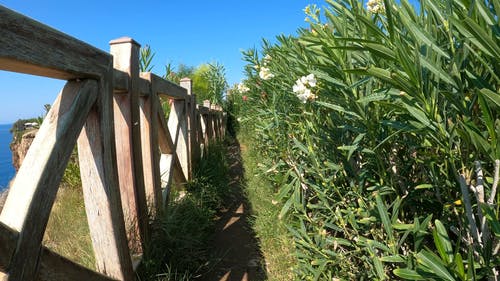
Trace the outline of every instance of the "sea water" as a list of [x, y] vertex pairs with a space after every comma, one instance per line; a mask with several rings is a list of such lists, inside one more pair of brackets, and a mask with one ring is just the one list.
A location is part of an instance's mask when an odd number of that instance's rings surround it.
[[10, 148], [10, 144], [12, 140], [12, 135], [10, 131], [12, 124], [1, 124], [0, 127], [0, 192], [7, 187], [10, 181], [15, 175], [15, 170], [12, 163], [12, 154]]

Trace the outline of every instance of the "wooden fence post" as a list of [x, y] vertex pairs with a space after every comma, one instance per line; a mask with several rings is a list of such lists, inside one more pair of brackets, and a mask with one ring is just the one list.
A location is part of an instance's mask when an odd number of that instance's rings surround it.
[[[101, 273], [119, 280], [131, 281], [135, 280], [127, 239], [121, 202], [117, 171], [114, 127], [113, 122], [113, 90], [112, 75], [111, 71], [107, 76], [103, 77], [100, 84], [99, 98], [97, 104], [90, 113], [78, 140], [78, 150], [80, 170], [86, 211], [92, 243], [96, 260], [96, 270]], [[110, 62], [110, 69], [113, 69]]]
[[186, 113], [185, 113], [187, 129], [187, 145], [188, 155], [187, 153], [188, 159], [188, 179], [192, 179], [192, 173], [193, 155], [194, 151], [193, 151], [195, 139], [194, 131], [195, 133], [194, 113], [196, 101], [196, 97], [192, 94], [192, 80], [189, 78], [182, 78], [180, 81], [180, 86], [186, 89], [188, 97], [186, 100]]
[[110, 41], [110, 52], [113, 56], [113, 64], [115, 69], [128, 73], [129, 77], [129, 88], [127, 93], [114, 93], [114, 116], [116, 140], [117, 163], [121, 197], [130, 249], [134, 255], [138, 255], [142, 253], [142, 247], [141, 243], [148, 238], [148, 225], [147, 202], [145, 192], [141, 148], [141, 136], [139, 108], [139, 44], [130, 38], [125, 37]]
[[39, 130], [15, 178], [4, 207], [0, 216], [0, 222], [19, 232], [16, 248], [9, 267], [9, 281], [36, 280], [43, 238], [49, 217], [57, 192], [61, 180], [81, 129], [92, 106], [97, 98], [97, 84], [95, 80], [86, 80], [82, 82], [68, 82], [59, 95]]
[[[159, 107], [158, 96], [157, 94], [153, 92], [151, 82], [149, 82], [149, 94], [140, 97], [140, 116], [142, 155], [144, 171], [151, 171], [144, 174], [144, 180], [146, 197], [148, 204], [149, 213], [154, 216], [158, 214], [163, 205], [162, 202], [161, 188], [160, 169], [159, 171], [160, 154], [158, 140], [158, 120], [157, 115], [163, 113]], [[149, 73], [142, 73], [141, 76], [149, 81]]]

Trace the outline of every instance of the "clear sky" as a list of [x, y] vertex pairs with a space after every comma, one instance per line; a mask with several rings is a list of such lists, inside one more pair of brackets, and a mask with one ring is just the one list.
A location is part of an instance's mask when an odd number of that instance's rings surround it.
[[[218, 61], [226, 67], [227, 79], [230, 84], [239, 82], [243, 77], [243, 65], [241, 51], [255, 47], [260, 48], [262, 38], [271, 39], [280, 34], [295, 34], [298, 27], [305, 26], [303, 9], [308, 4], [324, 5], [324, 1], [304, 0], [200, 0], [185, 1], [175, 0], [151, 1], [102, 1], [8, 0], [0, 0], [1, 5], [23, 14], [103, 50], [109, 51], [109, 41], [124, 36], [132, 37], [142, 45], [148, 44], [156, 52], [153, 72], [164, 75], [164, 65], [170, 61], [174, 66], [180, 63], [192, 66], [207, 62]], [[64, 81], [56, 80], [0, 71], [0, 85], [1, 103], [0, 124], [11, 123], [20, 118], [35, 117], [44, 114], [43, 104], [51, 104], [64, 84]]]

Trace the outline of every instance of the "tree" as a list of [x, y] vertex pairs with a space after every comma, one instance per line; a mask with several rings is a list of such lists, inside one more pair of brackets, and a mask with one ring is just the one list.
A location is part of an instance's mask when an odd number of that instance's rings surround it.
[[209, 100], [213, 103], [217, 104], [222, 105], [224, 94], [228, 87], [228, 84], [225, 75], [225, 67], [221, 64], [217, 62], [209, 64], [209, 69], [204, 76], [208, 81], [209, 85], [208, 90]]

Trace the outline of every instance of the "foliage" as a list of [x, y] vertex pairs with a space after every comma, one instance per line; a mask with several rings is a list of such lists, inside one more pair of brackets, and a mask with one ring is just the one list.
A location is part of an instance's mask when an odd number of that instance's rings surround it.
[[[415, 272], [429, 279], [463, 280], [459, 258], [468, 277], [478, 280], [484, 277], [498, 275], [495, 269], [500, 263], [495, 254], [498, 237], [479, 243], [472, 229], [493, 229], [498, 222], [498, 205], [494, 190], [494, 161], [500, 157], [499, 137], [500, 127], [499, 113], [500, 57], [498, 18], [500, 4], [496, 0], [483, 2], [426, 0], [419, 3], [420, 12], [405, 0], [399, 4], [391, 0], [371, 0], [366, 10], [361, 2], [350, 0], [329, 1], [323, 13], [315, 5], [305, 8], [310, 27], [299, 31], [299, 37], [278, 36], [278, 44], [263, 43], [263, 59], [255, 49], [245, 52], [247, 78], [244, 83], [250, 91], [232, 97], [245, 129], [249, 131], [262, 155], [261, 170], [275, 186], [275, 198], [284, 204], [279, 216], [290, 221], [289, 230], [294, 237], [298, 262], [295, 271], [299, 280], [331, 280], [335, 278], [362, 280], [378, 280], [404, 278], [417, 280]], [[480, 185], [485, 196], [494, 198], [487, 212], [481, 206]], [[453, 261], [442, 259], [442, 242], [447, 254], [453, 248]], [[425, 273], [442, 271], [442, 275], [429, 277]], [[436, 228], [441, 235], [442, 240], [432, 238]], [[482, 164], [480, 177], [474, 162]], [[467, 204], [469, 189], [475, 195]], [[472, 221], [465, 213], [472, 213]]]
[[152, 63], [153, 57], [154, 59], [155, 54], [151, 49], [149, 45], [145, 45], [144, 47], [141, 47], [140, 52], [139, 63], [139, 67], [141, 72], [151, 72], [154, 66]]
[[224, 196], [227, 192], [227, 163], [225, 157], [225, 147], [219, 143], [213, 143], [208, 146], [205, 155], [194, 170], [194, 179], [187, 184], [185, 191], [172, 194], [168, 207], [152, 224], [153, 230], [153, 239], [145, 251], [143, 261], [138, 271], [139, 280], [191, 280], [195, 277], [202, 275], [209, 271], [210, 243], [214, 228], [216, 212], [222, 207]]
[[177, 84], [179, 84], [181, 79], [187, 77], [192, 78], [196, 70], [194, 66], [188, 66], [184, 64], [179, 64], [176, 72], [175, 69], [170, 62], [165, 67], [166, 72], [163, 78], [167, 80], [171, 81]]
[[244, 186], [249, 203], [252, 207], [252, 228], [259, 239], [259, 243], [262, 254], [266, 262], [267, 276], [267, 280], [272, 281], [288, 281], [293, 279], [293, 272], [290, 270], [297, 262], [293, 255], [294, 248], [286, 227], [285, 221], [278, 219], [282, 205], [268, 195], [273, 193], [273, 186], [266, 179], [261, 176], [259, 168], [257, 166], [261, 158], [258, 152], [253, 149], [253, 144], [250, 136], [245, 135], [245, 131], [237, 135], [239, 140], [241, 140], [242, 156], [244, 167]]
[[[200, 104], [205, 100], [209, 100], [213, 103], [221, 105], [223, 104], [223, 98], [228, 86], [225, 75], [225, 69], [223, 65], [215, 61], [214, 63], [202, 64], [197, 67], [189, 66], [181, 63], [177, 67], [177, 71], [171, 62], [165, 65], [165, 73], [162, 77], [179, 85], [181, 79], [186, 77], [192, 79], [193, 83], [193, 91], [197, 96], [197, 100]], [[140, 63], [140, 70], [143, 72], [150, 72], [153, 68], [152, 61], [155, 54], [147, 44], [145, 47], [141, 48], [139, 61]]]
[[228, 87], [228, 84], [225, 75], [225, 67], [221, 64], [217, 62], [209, 64], [209, 68], [205, 75], [206, 80], [209, 82], [208, 93], [208, 98], [212, 104], [217, 104], [222, 105], [223, 101], [223, 97]]

